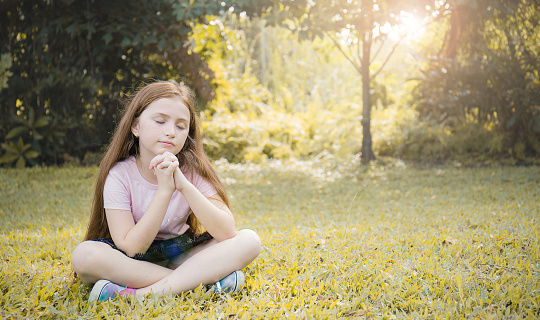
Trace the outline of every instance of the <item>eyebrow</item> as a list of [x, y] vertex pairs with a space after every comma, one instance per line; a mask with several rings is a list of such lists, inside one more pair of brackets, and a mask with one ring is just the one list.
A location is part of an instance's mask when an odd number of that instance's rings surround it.
[[[168, 119], [169, 118], [171, 117], [167, 114], [161, 113], [155, 113], [151, 115], [154, 116], [160, 116]], [[179, 118], [178, 117], [177, 122], [186, 122], [187, 124], [188, 120], [184, 118]]]

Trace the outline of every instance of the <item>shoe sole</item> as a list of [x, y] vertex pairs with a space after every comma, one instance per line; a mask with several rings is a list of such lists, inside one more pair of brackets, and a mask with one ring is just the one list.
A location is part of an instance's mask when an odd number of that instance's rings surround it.
[[110, 281], [102, 279], [100, 280], [98, 280], [94, 285], [90, 293], [88, 300], [89, 303], [97, 300], [100, 296], [103, 289]]
[[231, 287], [230, 291], [227, 292], [233, 293], [236, 292], [242, 287], [245, 282], [245, 276], [243, 272], [241, 271], [237, 271], [233, 272], [235, 276], [235, 283], [234, 287]]
[[245, 275], [242, 271], [238, 271], [237, 274], [237, 288], [232, 292], [235, 292], [242, 288], [245, 283]]

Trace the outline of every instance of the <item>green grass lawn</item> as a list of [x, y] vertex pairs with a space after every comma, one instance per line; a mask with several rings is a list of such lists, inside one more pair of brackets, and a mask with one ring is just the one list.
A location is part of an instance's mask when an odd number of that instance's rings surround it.
[[419, 169], [400, 165], [374, 166], [368, 169], [355, 169], [356, 165], [338, 167], [324, 166], [314, 163], [287, 163], [271, 162], [264, 165], [239, 165], [219, 164], [217, 168], [229, 190], [238, 228], [251, 228], [260, 234], [264, 247], [262, 255], [246, 269], [247, 283], [240, 293], [217, 295], [206, 293], [201, 288], [181, 295], [147, 299], [143, 302], [132, 298], [116, 298], [112, 301], [87, 305], [89, 288], [73, 281], [69, 254], [81, 239], [87, 222], [95, 168], [39, 168], [20, 170], [0, 169], [0, 318], [121, 318], [130, 319], [153, 318], [241, 319], [260, 318], [430, 318], [531, 319], [540, 317], [540, 167], [495, 166], [479, 168], [446, 166]]

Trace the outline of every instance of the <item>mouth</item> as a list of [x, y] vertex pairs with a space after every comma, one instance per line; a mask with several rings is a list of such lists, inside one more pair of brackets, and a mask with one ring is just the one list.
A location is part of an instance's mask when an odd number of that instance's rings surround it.
[[160, 141], [159, 143], [164, 146], [167, 147], [173, 147], [174, 145], [174, 144], [170, 142]]

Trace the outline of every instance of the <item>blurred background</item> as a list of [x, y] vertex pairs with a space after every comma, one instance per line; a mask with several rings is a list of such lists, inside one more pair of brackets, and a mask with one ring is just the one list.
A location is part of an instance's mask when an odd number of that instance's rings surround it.
[[434, 163], [457, 161], [491, 162], [503, 159], [516, 163], [533, 163], [540, 156], [540, 27], [540, 5], [538, 1], [470, 0], [301, 0], [297, 1], [131, 0], [0, 0], [0, 164], [5, 167], [97, 164], [111, 137], [126, 99], [133, 90], [156, 79], [184, 81], [196, 91], [207, 153], [212, 160], [225, 159], [232, 163], [259, 162], [268, 159], [329, 159], [346, 162], [353, 157], [360, 157], [363, 164], [385, 158]]

